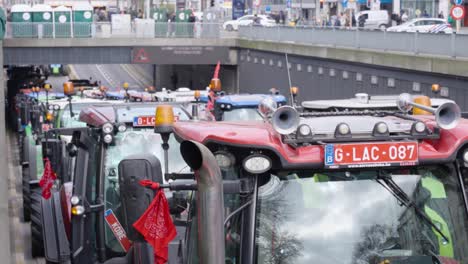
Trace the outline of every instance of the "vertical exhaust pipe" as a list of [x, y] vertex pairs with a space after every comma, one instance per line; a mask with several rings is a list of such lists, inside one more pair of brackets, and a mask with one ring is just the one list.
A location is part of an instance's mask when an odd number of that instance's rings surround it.
[[223, 189], [221, 172], [215, 158], [209, 149], [200, 143], [193, 141], [185, 141], [181, 143], [181, 153], [186, 163], [194, 170], [197, 183], [198, 193], [197, 215], [198, 219], [198, 246], [200, 263], [209, 264], [217, 264], [225, 262], [224, 219], [224, 210]]

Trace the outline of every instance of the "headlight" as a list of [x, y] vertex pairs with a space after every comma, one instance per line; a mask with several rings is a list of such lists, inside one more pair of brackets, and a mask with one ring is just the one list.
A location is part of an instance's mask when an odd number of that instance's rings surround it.
[[75, 206], [73, 206], [71, 210], [71, 213], [74, 215], [81, 215], [85, 212], [85, 208], [83, 206], [79, 205]]
[[80, 200], [78, 196], [72, 196], [70, 200], [70, 201], [72, 205], [76, 205], [78, 204]]
[[252, 174], [259, 174], [263, 173], [267, 171], [271, 168], [272, 164], [271, 160], [267, 157], [263, 155], [259, 154], [255, 154], [246, 158], [243, 163], [243, 166], [246, 171]]
[[102, 127], [102, 131], [107, 134], [108, 134], [112, 133], [114, 128], [112, 124], [110, 123], [105, 123]]
[[214, 155], [219, 167], [222, 169], [228, 169], [232, 167], [235, 163], [235, 158], [233, 154], [226, 151], [218, 151], [214, 153]]
[[118, 127], [118, 131], [121, 132], [125, 132], [127, 128], [125, 124], [121, 123], [123, 124], [119, 124]]
[[112, 135], [108, 134], [106, 134], [105, 136], [104, 134], [103, 140], [106, 144], [110, 144], [111, 143], [113, 139]]
[[463, 159], [465, 163], [468, 163], [468, 150], [465, 150], [465, 151], [463, 155]]

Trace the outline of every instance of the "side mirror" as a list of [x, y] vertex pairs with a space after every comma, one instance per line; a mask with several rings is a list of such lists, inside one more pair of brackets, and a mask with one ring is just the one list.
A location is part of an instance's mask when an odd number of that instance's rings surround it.
[[43, 139], [41, 140], [43, 153], [49, 157], [53, 171], [56, 172], [59, 177], [60, 177], [61, 172], [62, 150], [62, 141], [59, 139], [49, 138], [47, 139]]
[[186, 210], [188, 202], [188, 192], [184, 191], [176, 191], [172, 193], [172, 198], [171, 196], [168, 200], [170, 212], [171, 215], [180, 216], [181, 213]]
[[160, 160], [151, 154], [145, 154], [143, 155], [132, 155], [127, 157], [119, 163], [118, 167], [120, 191], [120, 196], [122, 203], [122, 215], [123, 217], [121, 222], [125, 230], [127, 231], [129, 239], [133, 241], [144, 241], [143, 237], [131, 226], [136, 222], [149, 206], [154, 197], [154, 191], [144, 187], [139, 184], [139, 180], [149, 180], [163, 184], [163, 179]]

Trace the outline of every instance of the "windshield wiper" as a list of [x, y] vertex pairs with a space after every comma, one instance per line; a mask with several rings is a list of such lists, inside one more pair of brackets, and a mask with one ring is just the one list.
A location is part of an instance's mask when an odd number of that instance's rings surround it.
[[442, 236], [446, 243], [450, 242], [448, 238], [440, 229], [440, 228], [435, 225], [432, 221], [410, 198], [401, 188], [400, 186], [393, 181], [391, 174], [387, 174], [383, 175], [380, 171], [379, 175], [376, 181], [380, 184], [387, 190], [403, 205], [408, 208], [413, 208], [418, 216], [434, 229], [438, 233]]

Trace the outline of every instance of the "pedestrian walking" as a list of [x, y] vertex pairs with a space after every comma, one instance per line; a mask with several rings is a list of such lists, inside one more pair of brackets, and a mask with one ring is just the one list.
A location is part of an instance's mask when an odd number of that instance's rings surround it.
[[404, 23], [408, 21], [408, 16], [404, 10], [401, 16], [401, 23]]

